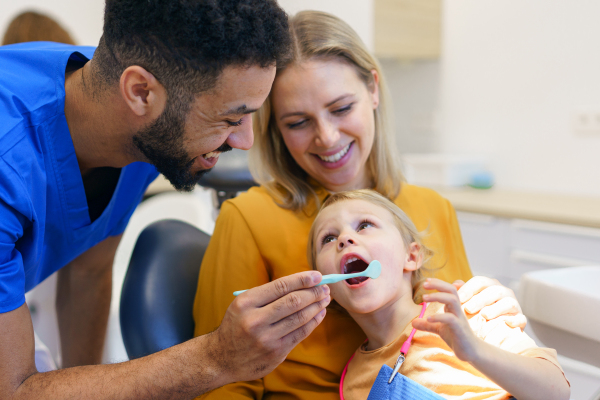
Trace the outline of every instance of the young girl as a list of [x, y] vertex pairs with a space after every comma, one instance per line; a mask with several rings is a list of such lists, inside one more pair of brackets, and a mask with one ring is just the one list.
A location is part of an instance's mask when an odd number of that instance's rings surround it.
[[[461, 308], [456, 288], [452, 285], [434, 278], [422, 280], [423, 267], [432, 253], [421, 244], [421, 236], [410, 219], [394, 204], [376, 192], [368, 190], [335, 193], [325, 201], [311, 229], [308, 248], [309, 263], [323, 274], [346, 274], [364, 270], [372, 260], [379, 260], [382, 266], [382, 272], [378, 279], [354, 278], [330, 285], [332, 298], [351, 315], [364, 331], [368, 340], [356, 350], [348, 365], [340, 390], [345, 400], [366, 399], [382, 365], [386, 364], [393, 368], [403, 345], [413, 329], [417, 329], [399, 373], [448, 399], [507, 399], [514, 395], [518, 400], [537, 399], [569, 399], [570, 387], [557, 360], [555, 350], [537, 347], [532, 339], [518, 328], [510, 328], [502, 321], [488, 322], [478, 314], [466, 315]], [[420, 296], [425, 303], [421, 306], [414, 302], [418, 286], [428, 291], [438, 291]], [[425, 309], [423, 318], [416, 318]]]

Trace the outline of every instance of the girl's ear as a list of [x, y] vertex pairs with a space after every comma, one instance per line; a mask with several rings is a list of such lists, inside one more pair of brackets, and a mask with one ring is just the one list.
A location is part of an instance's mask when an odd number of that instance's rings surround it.
[[406, 257], [406, 261], [404, 267], [404, 271], [415, 271], [421, 267], [423, 259], [423, 255], [421, 251], [421, 245], [413, 241], [408, 247]]

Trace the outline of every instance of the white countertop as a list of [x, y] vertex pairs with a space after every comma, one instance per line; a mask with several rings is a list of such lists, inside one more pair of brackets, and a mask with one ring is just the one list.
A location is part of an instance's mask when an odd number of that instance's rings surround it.
[[505, 190], [500, 189], [446, 188], [433, 188], [451, 202], [457, 211], [487, 214], [500, 217], [525, 219], [589, 227], [600, 228], [600, 197], [587, 197]]

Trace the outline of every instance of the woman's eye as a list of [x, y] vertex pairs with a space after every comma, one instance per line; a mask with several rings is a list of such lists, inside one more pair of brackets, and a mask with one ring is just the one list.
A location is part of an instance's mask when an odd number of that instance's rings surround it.
[[237, 121], [233, 121], [227, 120], [226, 122], [231, 126], [240, 126], [242, 124], [243, 120], [243, 118]]
[[350, 104], [332, 111], [333, 114], [340, 115], [346, 114], [348, 112], [352, 109], [354, 103], [350, 103]]
[[303, 126], [307, 120], [305, 119], [301, 120], [300, 121], [288, 124], [287, 125], [288, 128], [291, 129], [299, 128]]

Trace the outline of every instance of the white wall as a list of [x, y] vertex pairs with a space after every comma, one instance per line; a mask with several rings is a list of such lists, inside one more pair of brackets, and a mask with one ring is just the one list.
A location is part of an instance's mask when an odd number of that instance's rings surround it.
[[463, 0], [445, 2], [443, 36], [444, 40], [441, 73], [441, 148], [445, 152], [489, 154], [498, 186], [517, 189], [591, 195], [600, 195], [600, 136], [579, 136], [573, 133], [571, 122], [573, 111], [579, 106], [600, 105], [600, 2], [591, 0], [574, 1], [540, 0]]
[[[32, 10], [45, 13], [54, 18], [66, 28], [78, 44], [89, 45], [97, 45], [102, 32], [104, 0], [87, 0], [83, 2], [71, 0], [0, 0], [0, 34], [3, 35], [10, 21], [17, 15], [26, 10]], [[373, 0], [357, 0], [353, 1], [343, 0], [279, 0], [280, 5], [290, 14], [307, 9], [314, 9], [332, 13], [343, 19], [353, 27], [371, 50], [373, 47], [373, 17], [374, 13]]]
[[0, 35], [3, 35], [11, 20], [21, 12], [30, 10], [47, 14], [61, 24], [70, 34], [77, 43], [77, 44], [97, 46], [102, 33], [103, 20], [104, 0], [87, 0], [83, 1], [65, 0], [0, 0]]

